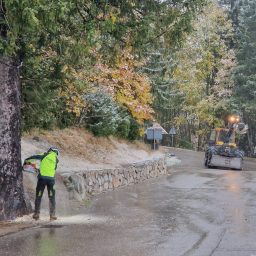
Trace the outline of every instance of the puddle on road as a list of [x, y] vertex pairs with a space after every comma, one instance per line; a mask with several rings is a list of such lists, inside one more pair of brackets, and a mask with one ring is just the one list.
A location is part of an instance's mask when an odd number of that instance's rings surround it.
[[65, 217], [61, 217], [57, 220], [53, 222], [53, 225], [76, 225], [76, 224], [80, 225], [82, 224], [107, 223], [108, 220], [109, 222], [109, 218], [104, 216], [96, 216], [85, 214], [79, 214], [81, 215], [76, 215]]
[[222, 174], [216, 173], [199, 173], [199, 176], [205, 178], [209, 178], [213, 179], [219, 177], [219, 176], [224, 174], [220, 173]]
[[64, 225], [59, 225], [52, 224], [48, 225], [45, 225], [39, 228], [46, 228], [44, 229], [51, 228], [62, 228], [66, 226]]

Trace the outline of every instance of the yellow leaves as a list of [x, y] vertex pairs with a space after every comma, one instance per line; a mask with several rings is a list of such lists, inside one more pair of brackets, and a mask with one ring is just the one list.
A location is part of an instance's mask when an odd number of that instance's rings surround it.
[[62, 73], [64, 73], [66, 77], [66, 79], [64, 79], [64, 84], [63, 88], [60, 93], [60, 95], [63, 99], [65, 103], [67, 112], [72, 113], [77, 117], [80, 117], [81, 113], [85, 106], [85, 102], [83, 98], [81, 97], [84, 95], [87, 88], [88, 79], [88, 75], [87, 71], [83, 69], [77, 70], [68, 65], [64, 65], [62, 69]]
[[93, 70], [88, 71], [81, 69], [82, 70], [77, 70], [65, 64], [62, 69], [62, 73], [64, 73], [66, 77], [65, 82], [65, 87], [61, 93], [67, 107], [67, 111], [74, 114], [78, 117], [81, 115], [81, 112], [85, 106], [81, 95], [85, 94], [88, 88], [79, 86], [80, 82], [83, 85], [90, 85], [91, 90], [99, 90], [111, 95], [114, 100], [119, 104], [125, 106], [128, 110], [133, 118], [137, 120], [138, 123], [142, 124], [146, 120], [152, 119], [152, 115], [153, 111], [150, 105], [152, 101], [151, 89], [149, 80], [146, 75], [137, 72], [135, 69], [143, 63], [136, 61], [136, 58], [131, 53], [131, 49], [126, 49], [118, 58], [115, 66], [108, 66], [101, 60], [100, 56], [96, 56], [98, 60]]
[[97, 83], [100, 88], [106, 92], [110, 92], [114, 99], [120, 104], [126, 106], [131, 114], [139, 123], [143, 123], [144, 120], [152, 119], [152, 115], [153, 111], [150, 105], [152, 102], [152, 96], [150, 92], [150, 83], [147, 77], [143, 74], [137, 73], [135, 68], [143, 63], [136, 61], [133, 55], [131, 54], [129, 49], [126, 49], [121, 56], [119, 56], [117, 64], [115, 67], [109, 67], [100, 63], [97, 64], [96, 67], [98, 71], [96, 76], [93, 77], [94, 83]]
[[72, 113], [77, 117], [80, 117], [82, 109], [85, 107], [85, 103], [80, 92], [74, 84], [70, 83], [67, 82], [70, 82], [66, 80], [66, 84], [67, 83], [63, 90], [61, 91], [60, 96], [63, 97], [66, 105], [66, 108], [67, 112]]
[[180, 116], [175, 120], [177, 125], [183, 125], [189, 122], [189, 116], [195, 114], [198, 119], [198, 123], [202, 122], [210, 126], [219, 122], [219, 120], [216, 116], [216, 107], [221, 100], [227, 95], [229, 95], [228, 84], [231, 72], [227, 69], [234, 67], [234, 63], [231, 60], [233, 55], [228, 50], [227, 42], [225, 40], [232, 31], [227, 15], [224, 10], [213, 4], [209, 7], [206, 7], [205, 12], [199, 16], [194, 25], [195, 29], [184, 45], [183, 49], [178, 52], [176, 57], [179, 61], [176, 69], [173, 74], [176, 83], [176, 87], [182, 94], [183, 97], [182, 116], [185, 112], [188, 117]]
[[179, 116], [175, 118], [175, 123], [177, 126], [178, 127], [187, 123], [187, 122], [186, 118], [182, 115]]
[[115, 24], [117, 22], [117, 18], [119, 14], [120, 14], [118, 9], [116, 8], [112, 8], [112, 10], [107, 13], [101, 12], [97, 15], [97, 19], [103, 21], [108, 21], [110, 20], [112, 24]]
[[65, 73], [68, 69], [69, 67], [66, 65], [64, 65], [61, 71], [63, 72], [61, 73]]
[[196, 132], [197, 136], [201, 136], [205, 135], [206, 131], [205, 129], [198, 129]]
[[120, 77], [120, 73], [111, 73], [110, 76], [112, 79], [119, 79]]
[[33, 44], [29, 44], [28, 46], [32, 51], [33, 52], [37, 51], [36, 50]]
[[110, 13], [110, 18], [113, 24], [115, 24], [117, 19], [117, 17], [112, 13]]
[[128, 3], [129, 3], [131, 7], [135, 7], [136, 5], [134, 0], [129, 0]]
[[146, 128], [142, 127], [140, 128], [139, 129], [139, 135], [142, 139], [144, 137], [145, 129]]
[[100, 12], [97, 17], [97, 18], [101, 20], [102, 19], [104, 18], [104, 13], [102, 12]]

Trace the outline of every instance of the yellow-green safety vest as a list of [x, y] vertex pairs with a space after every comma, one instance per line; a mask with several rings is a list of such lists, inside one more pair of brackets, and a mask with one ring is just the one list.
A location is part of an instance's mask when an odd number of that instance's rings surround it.
[[50, 152], [43, 158], [40, 164], [40, 175], [44, 177], [44, 176], [49, 177], [54, 177], [55, 175], [56, 168], [57, 164], [57, 154], [54, 152]]

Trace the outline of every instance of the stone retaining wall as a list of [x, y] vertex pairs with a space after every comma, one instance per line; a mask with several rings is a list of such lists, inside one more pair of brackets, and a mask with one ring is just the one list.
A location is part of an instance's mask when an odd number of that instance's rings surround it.
[[167, 173], [166, 158], [155, 159], [155, 160], [138, 163], [131, 165], [113, 169], [97, 170], [83, 171], [66, 173], [62, 174], [64, 181], [64, 183], [70, 192], [71, 197], [80, 200], [84, 200], [89, 195], [93, 195], [101, 193], [105, 191], [112, 190], [122, 186], [126, 186], [132, 184], [139, 183], [147, 179], [154, 178]]

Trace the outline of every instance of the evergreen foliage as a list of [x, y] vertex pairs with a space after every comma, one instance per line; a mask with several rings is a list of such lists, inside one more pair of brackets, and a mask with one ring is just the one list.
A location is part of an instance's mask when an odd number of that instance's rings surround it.
[[175, 57], [177, 64], [173, 74], [174, 85], [172, 90], [176, 92], [176, 100], [177, 104], [180, 108], [176, 110], [175, 123], [179, 130], [180, 136], [190, 142], [194, 141], [194, 147], [199, 149], [203, 148], [207, 138], [207, 134], [212, 127], [222, 125], [225, 117], [228, 111], [229, 100], [232, 94], [231, 72], [235, 64], [235, 58], [233, 50], [231, 48], [231, 43], [233, 36], [232, 24], [225, 9], [221, 9], [218, 5], [212, 3], [207, 6], [194, 23], [194, 30], [188, 37], [182, 48], [175, 53]]
[[116, 135], [127, 139], [130, 131], [130, 121], [128, 113], [114, 102], [112, 98], [108, 95], [102, 92], [97, 92], [95, 93], [86, 94], [85, 99], [87, 106], [86, 111], [83, 115], [83, 119], [85, 120], [84, 125], [88, 128], [97, 136], [103, 136]]
[[[6, 10], [0, 15], [1, 25], [0, 53], [5, 55], [14, 56], [23, 64], [21, 71], [23, 129], [28, 130], [34, 127], [45, 128], [63, 127], [81, 123], [82, 115], [86, 110], [82, 96], [103, 87], [104, 83], [102, 79], [111, 83], [114, 93], [109, 90], [105, 90], [106, 98], [110, 95], [115, 102], [129, 114], [129, 118], [121, 124], [110, 122], [111, 128], [102, 134], [112, 134], [116, 132], [116, 135], [133, 138], [137, 136], [137, 124], [133, 126], [135, 134], [133, 137], [129, 128], [129, 123], [139, 122], [141, 126], [145, 120], [152, 118], [151, 104], [152, 98], [149, 92], [150, 81], [137, 67], [138, 60], [144, 62], [147, 57], [146, 53], [148, 49], [157, 50], [164, 45], [166, 49], [180, 45], [186, 35], [192, 28], [192, 20], [205, 3], [205, 0], [181, 1], [172, 0], [164, 1], [145, 0], [141, 1], [117, 1], [113, 0], [87, 1], [82, 0], [72, 1], [63, 0], [49, 1], [10, 0], [1, 2], [1, 10]], [[158, 96], [170, 85], [163, 76], [156, 79], [160, 83], [152, 82], [159, 88]], [[88, 118], [86, 126], [96, 127], [94, 119]], [[163, 94], [168, 104], [168, 94]], [[129, 52], [129, 56], [123, 52]], [[104, 77], [105, 73], [110, 77]], [[94, 102], [94, 106], [100, 107]]]
[[242, 2], [239, 8], [238, 23], [236, 27], [237, 35], [237, 67], [235, 71], [234, 78], [235, 86], [234, 90], [233, 107], [242, 114], [246, 123], [248, 123], [249, 129], [247, 139], [247, 143], [245, 143], [247, 151], [249, 151], [252, 156], [256, 143], [256, 134], [255, 130], [256, 122], [256, 55], [256, 2], [251, 0]]
[[88, 120], [85, 124], [95, 135], [100, 136], [107, 136], [115, 134], [118, 124], [121, 120], [119, 113], [119, 107], [115, 103], [110, 97], [103, 93], [94, 93], [85, 95], [85, 100], [87, 101], [88, 105], [86, 116]]
[[[239, 6], [236, 1], [221, 0], [223, 10], [213, 5], [205, 8], [206, 0], [180, 1], [173, 0], [161, 1], [148, 0], [138, 1], [117, 1], [113, 0], [87, 1], [80, 0], [76, 1], [59, 0], [55, 1], [22, 1], [1, 1], [2, 10], [7, 10], [1, 16], [1, 29], [0, 52], [5, 55], [14, 56], [23, 63], [21, 70], [23, 129], [28, 130], [34, 127], [50, 129], [56, 127], [64, 127], [81, 124], [93, 130], [96, 135], [105, 135], [111, 134], [123, 137], [136, 138], [146, 120], [156, 119], [168, 129], [175, 124], [180, 127], [180, 136], [190, 141], [192, 135], [205, 137], [205, 133], [212, 125], [220, 123], [226, 113], [230, 111], [228, 103], [232, 102], [253, 124], [255, 109], [254, 80], [254, 11], [255, 5], [253, 1], [244, 1]], [[229, 5], [238, 37], [239, 50], [237, 54], [238, 67], [232, 84], [230, 77], [235, 63], [233, 32], [226, 10]], [[110, 109], [107, 114], [102, 106]], [[92, 115], [101, 116], [97, 121]], [[108, 130], [104, 124], [109, 124]], [[242, 108], [238, 105], [242, 102]]]
[[[218, 0], [222, 8], [217, 7], [215, 2], [203, 0], [184, 1], [170, 0], [163, 1], [147, 0], [118, 1], [112, 0], [86, 1], [82, 0], [72, 1], [63, 0], [49, 1], [10, 0], [1, 2], [1, 28], [0, 51], [2, 55], [14, 56], [22, 64], [21, 73], [23, 129], [28, 130], [34, 127], [50, 129], [75, 125], [82, 125], [88, 127], [97, 135], [113, 135], [133, 139], [143, 132], [143, 122], [156, 119], [168, 130], [171, 126], [177, 126], [180, 137], [185, 139], [190, 143], [193, 137], [199, 138], [198, 146], [203, 143], [207, 132], [213, 125], [220, 125], [225, 116], [233, 109], [243, 113], [244, 117], [252, 128], [255, 124], [255, 26], [255, 1]], [[249, 141], [251, 152], [255, 141], [255, 132], [250, 128]], [[234, 28], [237, 36], [235, 41], [227, 10], [231, 13]], [[232, 81], [231, 75], [237, 60], [238, 65]], [[234, 46], [238, 49], [236, 53], [232, 50]]]

